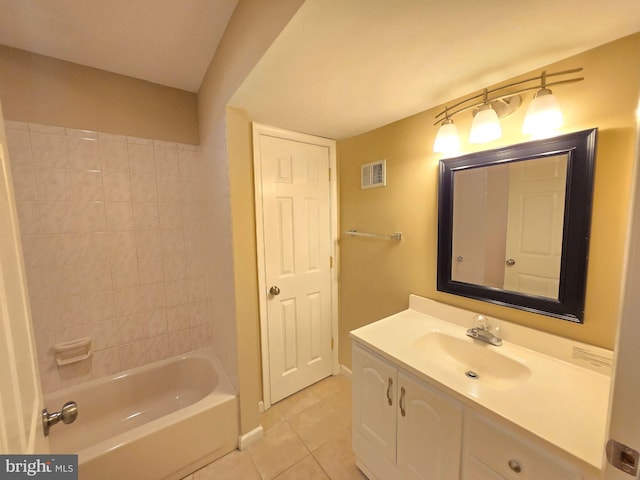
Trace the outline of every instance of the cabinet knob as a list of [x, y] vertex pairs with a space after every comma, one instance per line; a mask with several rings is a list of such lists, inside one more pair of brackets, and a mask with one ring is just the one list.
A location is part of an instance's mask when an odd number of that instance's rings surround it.
[[511, 459], [508, 461], [508, 465], [511, 470], [516, 473], [520, 473], [522, 471], [522, 467], [519, 461], [515, 459]]

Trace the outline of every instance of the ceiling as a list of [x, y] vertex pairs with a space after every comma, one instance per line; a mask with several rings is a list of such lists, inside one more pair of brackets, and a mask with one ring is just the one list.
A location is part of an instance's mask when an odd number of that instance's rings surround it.
[[253, 121], [336, 139], [359, 134], [452, 100], [456, 98], [640, 30], [640, 0], [530, 0], [524, 1], [502, 0], [307, 0], [251, 73], [232, 99], [231, 104], [247, 109]]
[[[604, 43], [640, 31], [640, 0], [531, 0], [525, 1], [501, 0], [307, 0], [235, 94], [230, 103], [248, 110], [253, 121], [337, 139], [362, 133]], [[197, 93], [207, 68], [238, 0], [0, 0], [0, 43], [9, 46]]]
[[0, 44], [169, 86], [193, 92], [197, 92], [238, 0], [0, 0]]

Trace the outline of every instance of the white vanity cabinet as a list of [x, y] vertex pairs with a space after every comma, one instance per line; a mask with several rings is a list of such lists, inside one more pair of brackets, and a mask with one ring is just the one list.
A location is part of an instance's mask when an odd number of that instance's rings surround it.
[[353, 447], [357, 464], [371, 480], [597, 480], [598, 471], [576, 460], [560, 450], [494, 416], [489, 416], [469, 402], [459, 400], [404, 371], [401, 367], [371, 351], [357, 342], [352, 342], [353, 433]]
[[462, 419], [462, 404], [432, 388], [383, 359], [354, 343], [353, 351], [353, 446], [359, 465], [371, 479], [387, 480], [413, 479], [459, 480]]

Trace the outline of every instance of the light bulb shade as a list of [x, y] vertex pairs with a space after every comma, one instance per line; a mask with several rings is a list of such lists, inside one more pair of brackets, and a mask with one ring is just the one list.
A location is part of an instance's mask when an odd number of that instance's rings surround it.
[[476, 114], [472, 122], [469, 140], [470, 143], [486, 143], [500, 138], [502, 134], [499, 118], [495, 110], [489, 105], [484, 105]]
[[531, 135], [535, 137], [543, 137], [553, 135], [563, 122], [563, 116], [558, 101], [549, 89], [541, 89], [535, 96], [528, 108], [523, 124], [522, 130], [524, 134]]
[[433, 151], [436, 153], [451, 154], [457, 154], [460, 150], [460, 141], [457, 128], [451, 119], [446, 119], [441, 125], [438, 131], [433, 147]]

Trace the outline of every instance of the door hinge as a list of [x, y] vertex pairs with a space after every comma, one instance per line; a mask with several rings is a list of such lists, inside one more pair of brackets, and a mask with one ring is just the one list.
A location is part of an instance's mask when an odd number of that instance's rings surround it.
[[331, 180], [331, 168], [329, 168], [328, 171], [328, 178], [330, 182]]
[[330, 268], [333, 268], [333, 256], [330, 256]]
[[331, 341], [331, 350], [334, 350], [334, 339], [332, 336]]

